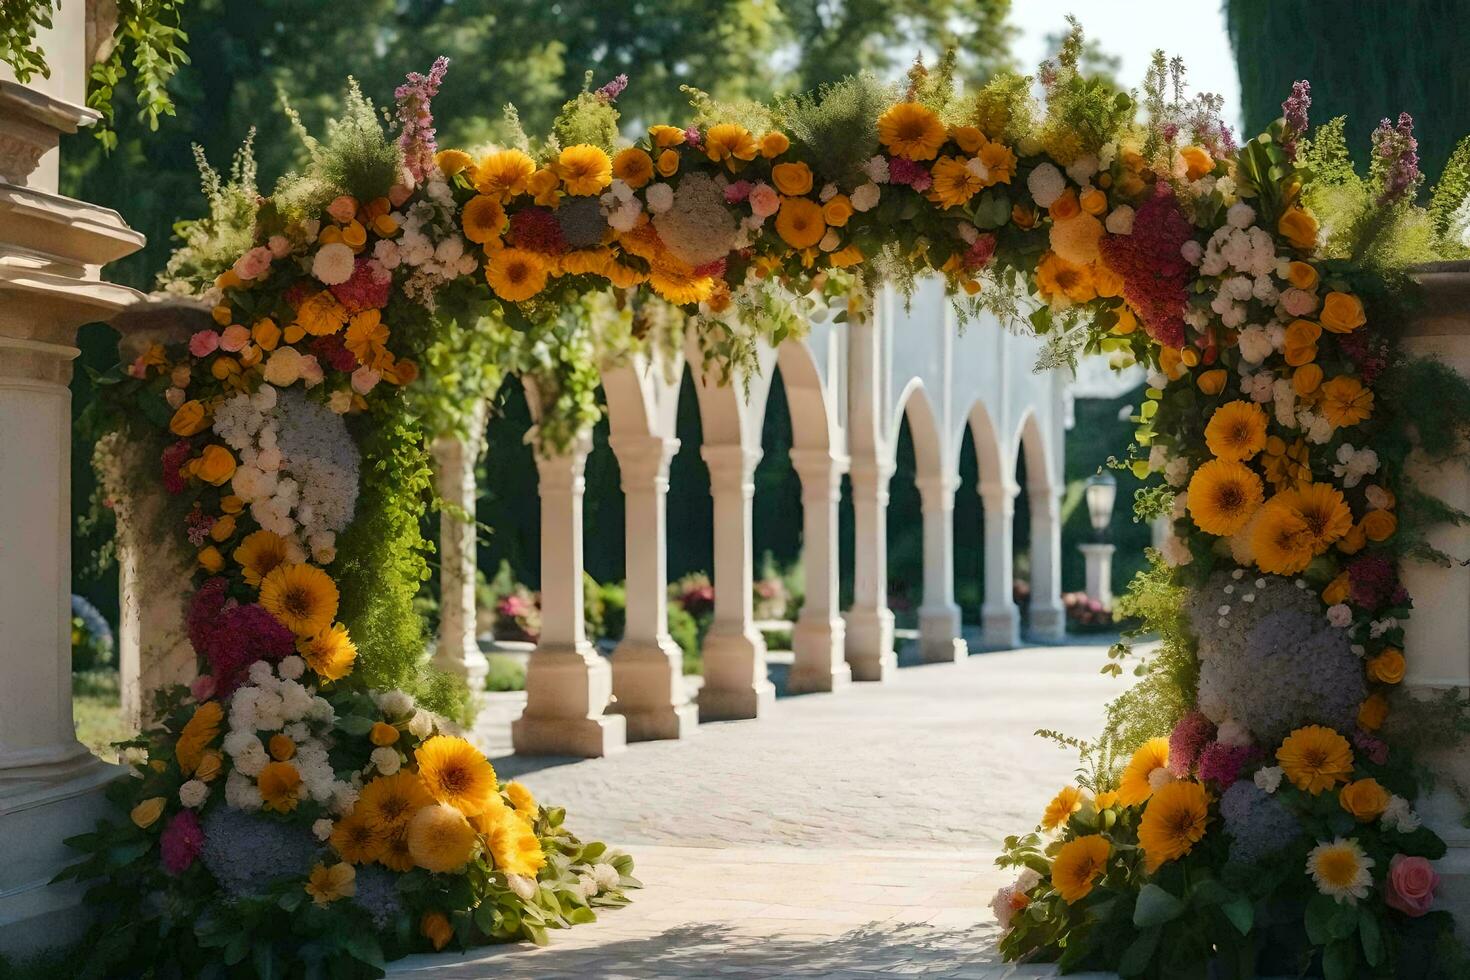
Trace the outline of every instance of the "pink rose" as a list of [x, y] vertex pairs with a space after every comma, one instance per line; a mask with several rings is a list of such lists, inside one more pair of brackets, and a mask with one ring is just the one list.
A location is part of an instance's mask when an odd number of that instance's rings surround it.
[[219, 340], [219, 347], [228, 352], [237, 352], [241, 350], [249, 343], [251, 336], [250, 330], [242, 325], [238, 324], [232, 324], [224, 330]]
[[189, 351], [194, 357], [203, 358], [214, 352], [220, 345], [220, 335], [213, 330], [206, 329], [199, 331], [192, 335], [189, 342]]
[[290, 253], [291, 247], [289, 240], [284, 235], [272, 235], [268, 241], [267, 246], [274, 258], [284, 258]]
[[334, 199], [327, 207], [327, 211], [337, 223], [345, 224], [353, 220], [357, 211], [357, 203], [355, 199], [346, 195], [341, 195]]
[[300, 361], [300, 378], [308, 388], [314, 387], [322, 382], [324, 378], [324, 372], [317, 358], [313, 355], [304, 355]]
[[1397, 854], [1390, 861], [1385, 900], [1388, 905], [1411, 917], [1420, 917], [1429, 912], [1439, 883], [1439, 877], [1426, 858]]
[[353, 372], [351, 376], [351, 388], [361, 395], [366, 395], [381, 381], [381, 374], [363, 365]]
[[1284, 291], [1281, 295], [1282, 305], [1290, 316], [1301, 317], [1305, 316], [1316, 310], [1318, 304], [1318, 300], [1315, 294], [1298, 288], [1292, 288]]
[[190, 683], [190, 691], [195, 700], [201, 702], [207, 700], [214, 694], [216, 685], [214, 676], [208, 674], [201, 674]]
[[753, 185], [749, 181], [741, 180], [730, 184], [725, 188], [724, 195], [727, 204], [737, 204], [743, 202], [748, 197]]
[[410, 198], [413, 192], [413, 187], [411, 183], [400, 183], [394, 185], [389, 192], [389, 198], [391, 205], [395, 208], [399, 207]]
[[763, 219], [776, 213], [780, 206], [780, 196], [774, 188], [764, 183], [758, 183], [750, 190], [748, 199], [753, 215]]
[[269, 269], [274, 255], [268, 246], [259, 246], [249, 250], [234, 263], [233, 270], [240, 279], [247, 281], [253, 280], [264, 274]]

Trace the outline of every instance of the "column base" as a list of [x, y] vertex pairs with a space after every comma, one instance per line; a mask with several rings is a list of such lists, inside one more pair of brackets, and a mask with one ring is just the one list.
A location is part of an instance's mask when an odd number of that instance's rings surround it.
[[787, 690], [791, 693], [822, 693], [835, 691], [850, 684], [852, 680], [852, 670], [845, 660], [845, 625], [840, 618], [803, 619], [799, 618], [793, 629], [793, 649], [795, 660], [787, 681]]
[[80, 856], [62, 843], [68, 837], [94, 831], [96, 822], [114, 810], [104, 794], [109, 783], [125, 774], [122, 768], [102, 762], [77, 745], [77, 753], [62, 762], [0, 770], [0, 953], [17, 958], [78, 941], [91, 919], [83, 903], [85, 887], [74, 882], [50, 885], [53, 876]]
[[662, 643], [649, 643], [624, 639], [611, 656], [614, 701], [609, 710], [625, 718], [627, 740], [631, 742], [687, 738], [697, 730], [698, 709], [686, 699], [682, 672], [682, 652], [670, 638]]
[[463, 650], [457, 649], [446, 650], [443, 646], [437, 647], [431, 662], [432, 667], [451, 676], [464, 680], [471, 694], [476, 696], [484, 690], [488, 669], [488, 660], [477, 644], [472, 640], [464, 646]]
[[1066, 610], [1058, 603], [1039, 606], [1033, 605], [1028, 609], [1029, 617], [1028, 632], [1037, 640], [1052, 642], [1064, 640], [1066, 636]]
[[968, 643], [960, 636], [961, 620], [959, 608], [952, 604], [935, 607], [921, 607], [919, 611], [919, 645], [920, 659], [925, 663], [954, 663], [963, 661], [968, 655]]
[[775, 688], [767, 676], [764, 640], [753, 629], [740, 633], [716, 633], [713, 628], [705, 638], [702, 652], [705, 682], [698, 695], [699, 718], [700, 722], [752, 719], [768, 714], [775, 704]]
[[1013, 649], [1020, 646], [1019, 627], [1019, 614], [1014, 603], [1007, 603], [999, 609], [989, 606], [982, 608], [982, 645], [988, 649]]
[[845, 616], [846, 637], [845, 658], [851, 669], [852, 680], [862, 682], [880, 682], [890, 677], [897, 668], [897, 658], [894, 646], [894, 616], [887, 608], [852, 607]]
[[527, 674], [527, 706], [523, 716], [512, 723], [512, 746], [519, 755], [566, 755], [590, 758], [614, 754], [626, 749], [626, 727], [623, 716], [604, 714], [611, 697], [611, 672], [609, 664], [586, 642], [574, 646], [538, 647], [532, 654]]

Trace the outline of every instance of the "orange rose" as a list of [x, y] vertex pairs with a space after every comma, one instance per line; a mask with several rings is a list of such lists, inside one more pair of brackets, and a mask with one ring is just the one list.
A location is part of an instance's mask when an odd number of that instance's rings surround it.
[[1387, 699], [1381, 694], [1374, 693], [1367, 698], [1360, 706], [1357, 717], [1360, 727], [1367, 731], [1377, 731], [1386, 719], [1388, 712], [1388, 706]]
[[197, 558], [199, 566], [207, 573], [213, 575], [221, 571], [224, 565], [224, 558], [220, 551], [211, 544], [199, 552]]
[[1329, 605], [1334, 605], [1344, 602], [1348, 597], [1350, 590], [1350, 579], [1347, 572], [1343, 572], [1333, 579], [1323, 591], [1321, 595], [1323, 602]]
[[1323, 369], [1317, 364], [1306, 364], [1299, 367], [1293, 372], [1292, 379], [1293, 388], [1298, 395], [1308, 395], [1318, 390], [1323, 380]]
[[214, 486], [220, 486], [232, 478], [236, 469], [236, 461], [229, 449], [221, 445], [212, 444], [205, 447], [200, 457], [195, 461], [194, 474], [204, 481]]
[[1011, 220], [1018, 227], [1024, 230], [1033, 228], [1037, 222], [1038, 216], [1036, 209], [1028, 205], [1018, 203], [1013, 206], [1011, 214]]
[[981, 130], [973, 126], [952, 126], [949, 131], [949, 136], [960, 148], [964, 153], [975, 154], [987, 140]]
[[1401, 650], [1395, 647], [1387, 647], [1379, 654], [1368, 661], [1367, 672], [1370, 679], [1385, 684], [1400, 684], [1404, 678], [1406, 671], [1406, 660]]
[[1322, 326], [1333, 333], [1346, 334], [1355, 330], [1367, 321], [1361, 301], [1354, 294], [1332, 291], [1325, 296], [1319, 318]]
[[844, 227], [854, 212], [850, 199], [845, 194], [837, 194], [827, 201], [823, 208], [823, 217], [828, 225], [834, 227]]
[[1351, 528], [1336, 544], [1337, 549], [1344, 554], [1355, 554], [1363, 549], [1366, 545], [1366, 535], [1360, 523]]
[[1192, 145], [1181, 148], [1179, 154], [1186, 167], [1186, 178], [1190, 180], [1197, 180], [1211, 172], [1215, 165], [1213, 158], [1203, 147]]
[[1082, 194], [1079, 202], [1082, 210], [1094, 216], [1101, 215], [1107, 208], [1107, 196], [1101, 191], [1094, 188], [1088, 190]]
[[1292, 245], [1303, 250], [1315, 248], [1318, 229], [1318, 222], [1310, 212], [1296, 206], [1286, 209], [1278, 221], [1278, 231]]
[[293, 758], [296, 753], [296, 744], [289, 736], [279, 732], [271, 736], [268, 745], [268, 750], [272, 758], [279, 762], [283, 762]]
[[420, 931], [424, 938], [428, 939], [436, 951], [442, 950], [453, 937], [454, 933], [453, 927], [446, 916], [441, 912], [432, 910], [424, 913], [420, 922]]
[[1342, 808], [1362, 823], [1367, 823], [1377, 819], [1387, 808], [1389, 801], [1389, 794], [1375, 779], [1365, 778], [1348, 783], [1339, 791], [1339, 801]]
[[657, 168], [660, 174], [665, 177], [670, 177], [678, 171], [680, 163], [680, 158], [678, 152], [672, 149], [665, 149], [660, 154], [657, 161]]
[[196, 434], [208, 427], [208, 421], [207, 414], [202, 403], [196, 399], [191, 399], [181, 404], [174, 414], [170, 421], [169, 428], [173, 434], [182, 437], [188, 437]]
[[1361, 526], [1367, 539], [1376, 542], [1385, 541], [1395, 533], [1397, 526], [1397, 520], [1394, 514], [1386, 510], [1379, 509], [1370, 511], [1364, 515], [1361, 521]]
[[773, 158], [785, 152], [790, 147], [790, 141], [786, 135], [778, 131], [773, 130], [766, 133], [760, 138], [760, 152], [763, 157], [768, 159]]
[[1315, 267], [1308, 263], [1299, 261], [1293, 261], [1288, 264], [1287, 278], [1291, 285], [1299, 289], [1309, 290], [1315, 287], [1320, 279]]
[[1216, 369], [1204, 372], [1197, 377], [1197, 385], [1204, 394], [1211, 395], [1217, 395], [1221, 393], [1228, 379], [1228, 372], [1224, 369]]
[[374, 723], [369, 733], [370, 740], [375, 746], [382, 747], [391, 746], [399, 740], [400, 734], [397, 728], [382, 721]]
[[1080, 212], [1080, 206], [1075, 191], [1069, 188], [1056, 199], [1048, 209], [1050, 215], [1054, 221], [1059, 221], [1074, 217]]
[[787, 162], [774, 165], [772, 169], [772, 179], [776, 187], [783, 195], [796, 196], [806, 194], [812, 189], [813, 179], [811, 169], [803, 162]]

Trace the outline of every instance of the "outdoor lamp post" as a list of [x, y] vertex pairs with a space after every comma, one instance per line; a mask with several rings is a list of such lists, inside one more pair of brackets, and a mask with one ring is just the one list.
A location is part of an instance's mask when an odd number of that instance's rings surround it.
[[1115, 547], [1109, 540], [1108, 532], [1116, 499], [1117, 481], [1112, 475], [1104, 471], [1096, 473], [1086, 480], [1084, 494], [1089, 517], [1095, 540], [1078, 545], [1086, 560], [1086, 594], [1107, 608], [1111, 607], [1112, 598], [1111, 583], [1111, 562]]

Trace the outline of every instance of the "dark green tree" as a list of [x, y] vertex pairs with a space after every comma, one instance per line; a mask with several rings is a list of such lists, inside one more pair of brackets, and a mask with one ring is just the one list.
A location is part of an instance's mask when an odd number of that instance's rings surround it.
[[1349, 144], [1360, 167], [1366, 167], [1372, 130], [1384, 117], [1396, 119], [1401, 110], [1414, 116], [1423, 170], [1432, 177], [1439, 174], [1459, 138], [1470, 132], [1470, 48], [1465, 44], [1464, 27], [1470, 20], [1470, 4], [1463, 0], [1406, 0], [1348, 3], [1335, 0], [1226, 0], [1228, 26], [1239, 69], [1246, 133], [1255, 133], [1280, 114], [1280, 105], [1296, 79], [1308, 79], [1312, 86], [1312, 116], [1315, 124], [1346, 114]]

